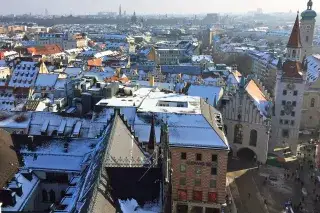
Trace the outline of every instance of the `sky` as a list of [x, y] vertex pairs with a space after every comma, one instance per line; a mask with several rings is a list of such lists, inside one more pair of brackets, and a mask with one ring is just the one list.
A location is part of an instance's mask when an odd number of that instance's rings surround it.
[[[214, 13], [225, 13], [230, 12], [235, 13], [239, 13], [256, 10], [258, 8], [262, 8], [264, 12], [282, 12], [295, 11], [299, 10], [302, 11], [306, 9], [308, 0], [0, 0], [0, 14], [23, 14], [27, 13], [38, 14], [44, 14], [46, 8], [51, 15], [82, 14], [94, 14], [98, 12], [118, 12], [120, 3], [122, 6], [122, 11], [126, 10], [127, 14], [132, 14], [134, 10], [138, 14], [191, 14]], [[313, 0], [314, 4], [313, 9], [320, 12], [320, 0]]]

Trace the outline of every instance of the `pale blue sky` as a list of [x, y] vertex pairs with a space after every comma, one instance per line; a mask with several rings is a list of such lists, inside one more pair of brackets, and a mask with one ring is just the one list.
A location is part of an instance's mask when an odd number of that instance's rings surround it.
[[[119, 5], [130, 14], [135, 10], [139, 14], [152, 14], [156, 13], [167, 14], [181, 14], [185, 13], [190, 14], [194, 14], [214, 12], [219, 12], [223, 13], [228, 12], [243, 12], [255, 10], [258, 8], [262, 8], [266, 12], [286, 12], [290, 10], [294, 11], [306, 9], [307, 0], [157, 0], [159, 1], [153, 0], [0, 0], [0, 14], [20, 14], [24, 13], [43, 14], [46, 7], [48, 10], [49, 14], [76, 14], [97, 13], [95, 12], [104, 11], [108, 12], [113, 11], [118, 11]], [[313, 0], [314, 4], [313, 10], [320, 11], [320, 0]]]

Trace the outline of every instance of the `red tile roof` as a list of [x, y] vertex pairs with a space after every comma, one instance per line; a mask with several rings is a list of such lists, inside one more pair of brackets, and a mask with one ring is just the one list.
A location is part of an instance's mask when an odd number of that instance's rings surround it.
[[55, 44], [53, 44], [49, 45], [39, 46], [27, 48], [27, 50], [30, 54], [37, 55], [48, 55], [60, 53], [62, 52], [62, 50], [60, 46]]
[[301, 48], [302, 46], [301, 47], [300, 32], [299, 19], [299, 15], [297, 15], [294, 26], [293, 27], [290, 37], [288, 42], [287, 47], [292, 48]]
[[302, 70], [302, 66], [301, 62], [294, 61], [290, 61], [288, 60], [284, 62], [283, 67], [283, 75], [281, 76], [288, 78], [302, 78], [302, 73], [301, 75], [303, 68]]

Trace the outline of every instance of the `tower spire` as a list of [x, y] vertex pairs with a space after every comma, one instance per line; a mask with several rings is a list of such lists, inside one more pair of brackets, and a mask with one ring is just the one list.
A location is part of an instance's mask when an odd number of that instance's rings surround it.
[[303, 47], [301, 45], [300, 33], [299, 16], [299, 12], [298, 10], [296, 18], [291, 34], [288, 42], [287, 47], [292, 48], [299, 48]]
[[149, 139], [148, 146], [148, 150], [153, 152], [154, 148], [155, 150], [156, 141], [155, 128], [154, 119], [154, 115], [152, 115], [151, 122], [150, 134]]

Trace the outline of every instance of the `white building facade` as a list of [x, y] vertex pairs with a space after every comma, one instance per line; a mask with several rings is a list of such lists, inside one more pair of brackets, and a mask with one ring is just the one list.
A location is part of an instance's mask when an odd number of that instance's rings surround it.
[[284, 148], [288, 146], [293, 154], [296, 154], [299, 136], [301, 113], [303, 102], [303, 97], [306, 81], [306, 77], [303, 66], [301, 62], [301, 52], [302, 46], [300, 40], [300, 30], [298, 14], [287, 46], [287, 59], [283, 64], [279, 61], [277, 76], [275, 91], [275, 98], [273, 110], [272, 125], [272, 133], [270, 151], [271, 153], [277, 147]]

